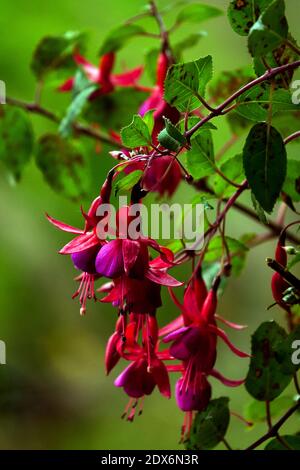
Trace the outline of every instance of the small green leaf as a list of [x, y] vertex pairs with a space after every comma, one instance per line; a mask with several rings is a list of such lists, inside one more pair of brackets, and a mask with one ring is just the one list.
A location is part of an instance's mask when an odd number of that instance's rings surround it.
[[253, 206], [255, 210], [260, 221], [265, 224], [268, 224], [268, 221], [265, 213], [262, 207], [257, 200], [253, 192], [251, 192], [251, 198]]
[[148, 128], [150, 134], [151, 136], [154, 126], [155, 123], [154, 118], [154, 114], [155, 110], [152, 109], [151, 111], [151, 109], [147, 111], [143, 117], [143, 120], [146, 124]]
[[[226, 243], [231, 256], [232, 269], [232, 273], [236, 276], [240, 274], [245, 264], [245, 260], [248, 249], [242, 242], [233, 238], [229, 237], [225, 237]], [[226, 253], [224, 246], [223, 239], [221, 236], [215, 236], [210, 242], [204, 258], [204, 262], [214, 262], [221, 259], [222, 255]]]
[[189, 450], [207, 450], [212, 449], [220, 443], [225, 436], [229, 425], [230, 415], [228, 406], [229, 400], [227, 397], [222, 397], [213, 400], [212, 399], [205, 410], [197, 413], [192, 426], [190, 437], [186, 444], [186, 448]]
[[185, 145], [186, 141], [186, 139], [169, 119], [165, 118], [164, 117], [165, 124], [165, 128], [159, 133], [158, 138], [159, 143], [168, 149], [176, 152], [181, 146]]
[[54, 134], [46, 134], [39, 139], [36, 151], [36, 162], [44, 177], [48, 184], [56, 191], [64, 196], [73, 200], [77, 200], [83, 197], [87, 194], [89, 183], [86, 167], [86, 160], [84, 151], [81, 144], [76, 141], [70, 142], [65, 140], [59, 136]]
[[[216, 126], [210, 122], [206, 122], [193, 134], [193, 138], [194, 137], [199, 133], [206, 130], [217, 130]], [[191, 129], [194, 125], [199, 123], [199, 117], [195, 116], [189, 116], [187, 122], [187, 129]], [[181, 133], [185, 133], [185, 127], [186, 123], [184, 118], [179, 122], [178, 127]]]
[[300, 436], [298, 435], [292, 436], [294, 435], [284, 435], [280, 438], [288, 445], [286, 446], [276, 438], [270, 441], [267, 445], [264, 450], [272, 451], [287, 450], [300, 450]]
[[140, 170], [136, 170], [122, 178], [121, 180], [116, 183], [115, 188], [115, 194], [119, 193], [123, 194], [129, 191], [135, 186], [141, 178], [144, 172]]
[[[255, 423], [262, 422], [266, 421], [266, 407], [265, 402], [256, 400], [252, 400], [251, 402], [246, 405], [244, 413], [244, 418], [248, 421]], [[289, 396], [281, 396], [273, 400], [270, 404], [270, 410], [272, 418], [276, 418], [282, 414], [291, 407], [294, 403], [293, 397]]]
[[34, 52], [31, 64], [31, 68], [36, 77], [40, 79], [44, 77], [48, 72], [64, 67], [75, 66], [72, 56], [75, 50], [79, 50], [83, 48], [86, 37], [85, 33], [75, 32], [67, 32], [61, 36], [47, 36], [42, 39], [37, 46]]
[[272, 321], [262, 323], [252, 337], [252, 355], [249, 369], [245, 385], [248, 392], [252, 396], [258, 400], [263, 401], [267, 400], [272, 401], [281, 394], [291, 381], [293, 373], [291, 358], [293, 351], [288, 343], [288, 336], [284, 329], [280, 327], [276, 322]]
[[236, 102], [238, 106], [236, 110], [239, 114], [248, 119], [255, 121], [260, 121], [267, 120], [270, 115], [270, 106], [272, 103], [271, 111], [273, 116], [280, 111], [295, 111], [300, 110], [300, 105], [293, 104], [291, 94], [289, 90], [281, 89], [276, 90], [272, 93], [270, 93], [270, 86], [261, 86], [259, 85], [247, 91], [238, 98]]
[[142, 35], [146, 32], [142, 27], [136, 24], [125, 24], [115, 28], [109, 32], [104, 41], [100, 49], [99, 54], [101, 56], [107, 54], [111, 52], [115, 52], [121, 49], [126, 44], [128, 40], [136, 36]]
[[196, 180], [214, 173], [215, 169], [214, 152], [213, 141], [212, 136], [210, 130], [205, 130], [199, 134], [191, 140], [191, 149], [187, 153], [187, 167], [189, 172]]
[[[207, 286], [207, 289], [210, 289], [216, 277], [220, 271], [221, 267], [221, 263], [218, 261], [214, 263], [208, 263], [204, 262], [202, 266], [202, 276], [206, 286]], [[221, 280], [221, 283], [219, 288], [218, 289], [218, 296], [222, 296], [226, 287], [228, 283], [228, 279], [224, 275]]]
[[263, 11], [269, 6], [271, 0], [232, 0], [228, 8], [228, 18], [233, 30], [238, 34], [243, 36], [247, 36], [250, 29]]
[[148, 146], [151, 142], [151, 136], [147, 124], [143, 121], [142, 117], [138, 115], [134, 115], [131, 124], [130, 124], [122, 129], [121, 134], [122, 142], [126, 148], [134, 148], [142, 146]]
[[254, 57], [265, 56], [268, 52], [272, 51], [282, 44], [287, 39], [288, 33], [288, 25], [285, 16], [285, 5], [284, 0], [275, 0], [265, 10], [250, 30], [248, 38], [248, 45], [250, 53]]
[[287, 159], [285, 146], [282, 138], [280, 134], [274, 127], [270, 126], [266, 123], [258, 123], [252, 127], [246, 141], [243, 151], [243, 161], [246, 178], [257, 200], [265, 211], [271, 213], [279, 195], [285, 179], [286, 173]]
[[[236, 184], [240, 184], [245, 178], [243, 164], [242, 154], [238, 154], [227, 158], [222, 162], [221, 160], [219, 167], [222, 173], [230, 180]], [[228, 182], [221, 176], [218, 174], [212, 176], [209, 182], [215, 194], [220, 197], [228, 197], [233, 194], [236, 190], [236, 188]]]
[[199, 42], [202, 38], [207, 36], [207, 34], [204, 30], [199, 32], [191, 34], [175, 44], [174, 44], [173, 48], [174, 54], [177, 59], [178, 62], [181, 57], [182, 57], [182, 53], [187, 49], [193, 48], [193, 47], [197, 46]]
[[62, 120], [60, 124], [59, 129], [60, 134], [64, 137], [69, 137], [72, 133], [72, 128], [73, 124], [76, 119], [80, 114], [84, 107], [88, 99], [91, 95], [98, 87], [95, 85], [91, 85], [79, 92], [75, 97], [68, 108], [65, 116]]
[[15, 180], [19, 180], [24, 167], [29, 162], [33, 148], [33, 141], [34, 137], [31, 123], [26, 112], [17, 108], [9, 106], [0, 106], [0, 161], [2, 161], [13, 176]]
[[193, 4], [187, 5], [178, 13], [176, 20], [176, 24], [180, 24], [184, 22], [190, 22], [199, 24], [199, 23], [211, 18], [217, 17], [223, 14], [222, 10], [208, 5], [200, 4]]
[[285, 181], [283, 187], [283, 191], [295, 202], [300, 202], [300, 160], [289, 159], [287, 162], [287, 173]]
[[165, 82], [165, 92], [164, 96], [166, 101], [171, 105], [176, 107], [180, 111], [191, 111], [200, 106], [199, 95], [204, 98], [206, 85], [212, 77], [212, 56], [207, 56], [196, 61], [180, 64], [176, 64], [170, 67]]

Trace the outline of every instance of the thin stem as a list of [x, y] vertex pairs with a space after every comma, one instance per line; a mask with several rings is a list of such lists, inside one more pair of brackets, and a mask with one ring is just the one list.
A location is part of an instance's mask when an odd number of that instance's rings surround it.
[[240, 185], [229, 179], [215, 164], [214, 168], [217, 174], [229, 184], [234, 187], [237, 188], [241, 187], [240, 186]]
[[185, 137], [188, 139], [202, 126], [207, 122], [214, 118], [214, 117], [222, 115], [225, 110], [226, 113], [226, 108], [232, 104], [237, 98], [245, 92], [257, 85], [267, 80], [269, 80], [278, 74], [300, 67], [300, 61], [295, 61], [295, 62], [271, 69], [267, 71], [261, 76], [243, 86], [229, 97], [221, 104], [214, 109], [215, 110], [196, 124], [189, 130], [185, 133]]
[[284, 143], [287, 144], [294, 140], [298, 138], [300, 138], [300, 131], [296, 131], [296, 132], [290, 135], [284, 139]]
[[[234, 194], [228, 199], [222, 212], [217, 216], [216, 220], [206, 231], [202, 238], [203, 239], [205, 239], [209, 234], [209, 236], [213, 236], [222, 222], [230, 208], [232, 207], [238, 198], [244, 191], [244, 190], [248, 189], [248, 183], [246, 179], [240, 186]], [[193, 251], [193, 246], [189, 249]], [[201, 242], [197, 241], [197, 244]]]
[[270, 406], [270, 401], [268, 400], [267, 399], [265, 403], [266, 405], [266, 419], [267, 425], [269, 430], [272, 429], [272, 422]]
[[[267, 224], [258, 219], [256, 212], [250, 208], [239, 202], [235, 200], [233, 207], [246, 216], [252, 219], [257, 223], [264, 226], [273, 234], [270, 238], [278, 236], [284, 228], [283, 226], [274, 221], [269, 220]], [[202, 181], [198, 182], [194, 182], [193, 185], [196, 189], [206, 192], [210, 194], [214, 194], [212, 190]], [[300, 240], [294, 234], [289, 231], [286, 231], [286, 238], [291, 242], [297, 244], [295, 245], [300, 245]], [[223, 200], [226, 201], [226, 199]]]
[[285, 44], [296, 53], [299, 55], [300, 55], [300, 49], [292, 42], [288, 40], [287, 41], [286, 39]]
[[210, 105], [201, 95], [197, 93], [196, 96], [203, 106], [209, 110], [209, 111], [214, 112], [214, 108], [210, 106]]
[[[13, 105], [23, 109], [27, 111], [41, 116], [57, 124], [60, 122], [59, 117], [52, 112], [48, 110], [40, 105], [35, 103], [26, 102], [15, 98], [7, 97], [6, 100], [7, 104]], [[122, 145], [112, 138], [106, 134], [89, 126], [86, 126], [77, 122], [76, 121], [73, 125], [74, 130], [78, 133], [94, 139], [103, 143], [106, 143], [115, 147], [122, 148]]]
[[278, 435], [278, 431], [285, 423], [300, 407], [300, 400], [298, 400], [296, 404], [288, 410], [278, 422], [274, 425], [272, 427], [268, 432], [261, 437], [248, 447], [247, 446], [246, 450], [251, 450], [255, 449], [260, 445], [264, 443], [267, 440]]
[[162, 51], [166, 53], [169, 57], [172, 63], [173, 61], [173, 55], [169, 40], [169, 34], [166, 28], [162, 17], [160, 13], [154, 0], [150, 1], [151, 14], [155, 19], [158, 25], [160, 33], [160, 36], [162, 44]]
[[224, 436], [222, 439], [222, 441], [227, 450], [233, 450], [233, 449], [225, 438]]
[[297, 373], [295, 373], [294, 376], [294, 382], [295, 388], [297, 392], [297, 393], [300, 397], [300, 385], [298, 380]]

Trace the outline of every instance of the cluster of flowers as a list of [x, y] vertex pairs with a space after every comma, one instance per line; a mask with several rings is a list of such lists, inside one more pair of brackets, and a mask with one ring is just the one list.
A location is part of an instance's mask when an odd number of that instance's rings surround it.
[[[123, 416], [130, 420], [142, 410], [144, 397], [151, 394], [157, 386], [162, 395], [169, 398], [171, 394], [169, 374], [173, 372], [180, 374], [175, 391], [176, 400], [180, 409], [186, 413], [182, 433], [182, 439], [189, 434], [194, 412], [204, 410], [211, 398], [211, 386], [208, 379], [211, 375], [228, 386], [239, 386], [244, 380], [229, 380], [215, 369], [218, 337], [222, 339], [237, 356], [244, 357], [248, 356], [232, 344], [224, 331], [217, 326], [217, 320], [237, 330], [244, 327], [229, 322], [216, 314], [218, 291], [221, 279], [219, 274], [208, 289], [202, 277], [201, 266], [197, 267], [186, 286], [182, 304], [177, 298], [173, 289], [184, 285], [167, 272], [176, 264], [173, 252], [141, 234], [139, 238], [133, 240], [123, 228], [128, 226], [130, 206], [121, 207], [117, 214], [116, 239], [98, 239], [97, 226], [102, 216], [97, 215], [97, 208], [110, 201], [113, 181], [116, 173], [112, 170], [101, 188], [100, 195], [92, 203], [87, 213], [83, 212], [85, 223], [83, 231], [48, 217], [49, 221], [60, 229], [77, 235], [59, 253], [71, 255], [74, 266], [82, 272], [77, 279], [81, 284], [73, 297], [79, 296], [82, 315], [86, 310], [86, 300], [92, 298], [96, 299], [94, 283], [101, 278], [109, 278], [97, 291], [105, 294], [101, 302], [111, 303], [118, 313], [115, 330], [107, 343], [105, 359], [107, 375], [122, 358], [128, 365], [115, 381], [116, 387], [122, 387], [130, 399]], [[144, 155], [132, 157], [133, 166], [139, 164], [146, 174], [139, 186], [132, 191], [131, 202], [136, 203], [153, 185], [161, 195], [168, 187], [169, 194], [175, 190], [181, 178], [181, 171], [176, 161], [169, 155], [160, 156], [149, 163]], [[153, 141], [163, 126], [163, 115], [175, 122], [180, 118], [178, 112], [163, 100], [163, 84], [168, 65], [167, 55], [163, 53], [158, 58], [157, 84], [140, 110], [141, 114], [155, 107]], [[101, 59], [100, 69], [95, 69], [82, 58], [77, 57], [77, 61], [82, 64], [90, 79], [99, 83], [99, 93], [109, 93], [117, 85], [136, 86], [137, 70], [121, 76], [112, 75], [113, 54]], [[169, 324], [159, 329], [156, 312], [161, 305], [161, 286], [166, 286], [180, 315]], [[171, 161], [173, 165], [165, 181], [161, 181]], [[73, 87], [70, 80], [61, 87], [65, 90]]]

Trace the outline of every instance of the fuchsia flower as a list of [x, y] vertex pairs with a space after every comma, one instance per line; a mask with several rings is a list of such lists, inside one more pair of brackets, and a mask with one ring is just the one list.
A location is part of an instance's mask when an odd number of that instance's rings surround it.
[[141, 106], [139, 110], [140, 115], [144, 116], [148, 110], [155, 110], [153, 115], [154, 119], [154, 127], [152, 133], [154, 143], [157, 143], [157, 137], [160, 131], [165, 127], [164, 118], [165, 117], [171, 120], [175, 124], [180, 120], [180, 112], [175, 108], [169, 105], [163, 98], [164, 92], [164, 82], [167, 74], [168, 68], [171, 64], [170, 59], [164, 51], [159, 54], [157, 65], [157, 74], [156, 83], [151, 94]]
[[78, 296], [81, 304], [80, 313], [83, 315], [86, 311], [86, 300], [92, 298], [96, 300], [94, 288], [94, 282], [99, 276], [96, 270], [95, 262], [98, 254], [105, 241], [98, 239], [96, 231], [97, 225], [101, 218], [97, 214], [97, 210], [102, 203], [108, 203], [110, 199], [112, 184], [112, 180], [114, 172], [110, 172], [101, 189], [100, 195], [92, 203], [87, 213], [82, 210], [82, 214], [85, 220], [85, 224], [84, 229], [79, 229], [66, 224], [55, 219], [46, 214], [49, 221], [60, 230], [78, 235], [64, 246], [59, 252], [61, 254], [66, 254], [70, 255], [74, 265], [79, 270], [83, 273], [76, 279], [80, 281], [79, 287], [72, 297], [74, 298]]
[[[114, 342], [113, 348], [110, 344], [106, 353], [106, 365], [110, 367], [117, 352], [123, 357], [130, 361], [130, 363], [115, 381], [115, 386], [123, 388], [125, 392], [130, 398], [129, 403], [125, 410], [123, 417], [127, 416], [128, 420], [132, 421], [134, 418], [139, 399], [142, 399], [139, 414], [141, 413], [143, 404], [144, 397], [151, 394], [156, 386], [162, 395], [169, 398], [171, 394], [169, 378], [166, 366], [160, 358], [157, 349], [158, 329], [156, 317], [152, 315], [141, 315], [131, 314], [129, 324], [124, 328], [124, 332], [120, 335], [120, 328], [116, 333], [120, 338]], [[137, 343], [140, 331], [142, 335], [142, 347]]]
[[[99, 89], [92, 95], [94, 99], [97, 96], [107, 94], [113, 91], [117, 87], [133, 87], [139, 89], [144, 89], [137, 84], [137, 83], [143, 71], [143, 67], [138, 67], [122, 74], [113, 74], [112, 72], [115, 62], [115, 53], [111, 52], [101, 57], [100, 62], [98, 67], [93, 65], [82, 56], [78, 54], [74, 54], [74, 60], [83, 70], [90, 81], [95, 84], [99, 85]], [[63, 92], [67, 92], [73, 89], [75, 80], [74, 77], [68, 79], [59, 87], [59, 91]]]
[[[231, 380], [227, 379], [214, 369], [216, 358], [217, 336], [221, 337], [234, 353], [240, 357], [250, 357], [245, 353], [239, 350], [230, 342], [225, 332], [216, 326], [217, 291], [220, 279], [216, 279], [210, 291], [207, 293], [205, 284], [202, 279], [200, 268], [185, 291], [183, 305], [181, 305], [172, 293], [173, 298], [182, 311], [182, 323], [177, 321], [162, 330], [166, 335], [163, 339], [164, 343], [172, 342], [169, 352], [170, 356], [182, 361], [182, 366], [172, 366], [172, 371], [181, 371], [183, 375], [177, 382], [175, 391], [177, 403], [180, 409], [186, 412], [200, 411], [206, 408], [211, 396], [211, 387], [207, 379], [210, 374], [228, 386], [238, 386], [245, 380]], [[240, 330], [241, 326], [229, 323], [230, 326]], [[191, 430], [183, 428], [183, 435]]]

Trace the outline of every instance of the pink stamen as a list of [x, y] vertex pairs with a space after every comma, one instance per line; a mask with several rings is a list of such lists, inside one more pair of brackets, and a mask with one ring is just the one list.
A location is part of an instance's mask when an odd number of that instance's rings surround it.
[[96, 301], [96, 297], [94, 289], [94, 281], [95, 279], [93, 274], [85, 273], [83, 273], [80, 279], [80, 283], [79, 287], [72, 297], [73, 299], [77, 297], [79, 294], [79, 299], [81, 307], [80, 310], [80, 315], [85, 315], [86, 311], [86, 305], [87, 299], [92, 299], [93, 297]]

